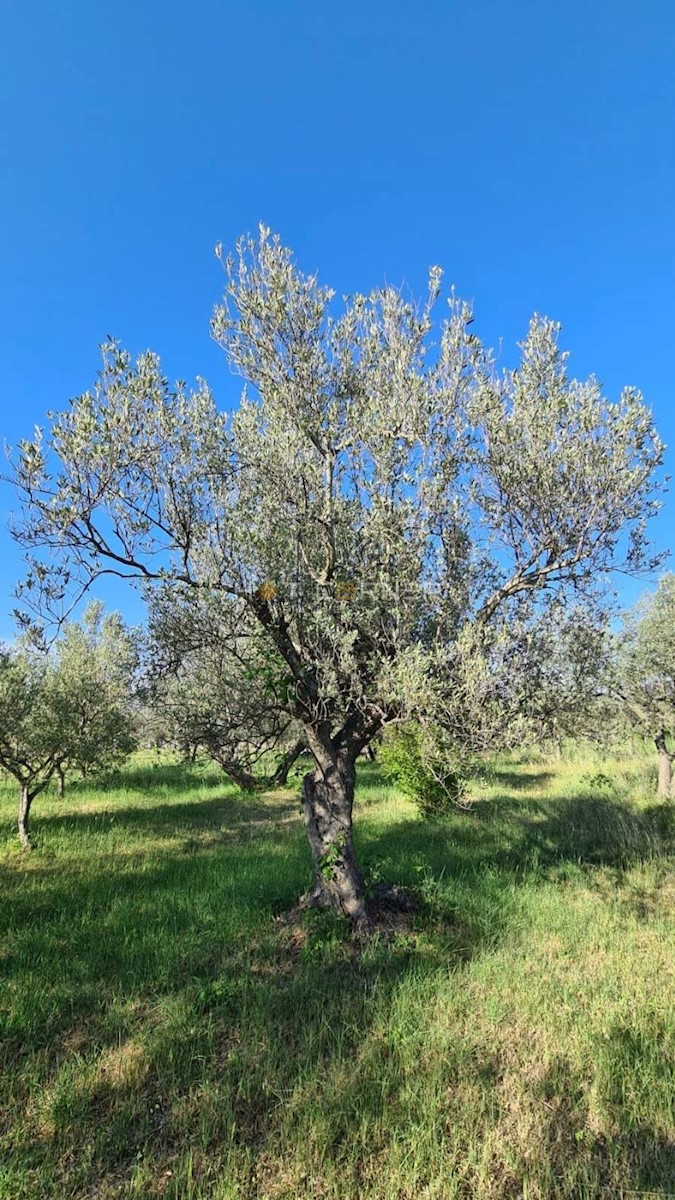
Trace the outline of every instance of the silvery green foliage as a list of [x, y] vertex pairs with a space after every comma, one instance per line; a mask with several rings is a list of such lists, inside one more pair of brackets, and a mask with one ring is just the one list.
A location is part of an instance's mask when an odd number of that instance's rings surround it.
[[663, 447], [654, 430], [651, 416], [636, 389], [626, 388], [616, 404], [606, 401], [594, 376], [583, 383], [568, 377], [568, 353], [558, 349], [559, 325], [536, 315], [531, 321], [518, 368], [495, 379], [493, 372], [480, 378], [467, 411], [474, 436], [470, 491], [480, 513], [479, 524], [493, 547], [501, 548], [510, 565], [500, 572], [499, 585], [483, 606], [488, 616], [507, 596], [570, 585], [585, 593], [592, 591], [594, 579], [613, 567], [636, 572], [656, 565], [645, 540], [645, 524], [659, 506], [653, 474], [662, 459]]
[[[560, 599], [534, 607], [531, 602], [510, 602], [502, 619], [495, 613], [487, 628], [478, 623], [468, 624], [448, 651], [448, 662], [431, 684], [437, 690], [420, 719], [404, 727], [399, 738], [394, 731], [389, 740], [389, 758], [398, 754], [433, 799], [433, 809], [440, 811], [442, 796], [446, 807], [461, 801], [461, 781], [481, 773], [483, 752], [492, 749], [520, 749], [532, 745], [560, 745], [567, 736], [606, 740], [617, 730], [607, 693], [610, 643], [604, 612], [578, 603], [563, 604]], [[422, 794], [416, 797], [425, 808]]]
[[0, 766], [36, 794], [47, 786], [56, 768], [60, 755], [69, 742], [70, 726], [68, 713], [62, 707], [54, 671], [44, 656], [23, 645], [17, 647], [0, 649]]
[[516, 370], [499, 373], [473, 331], [471, 309], [451, 294], [444, 318], [434, 323], [442, 273], [431, 271], [428, 295], [420, 304], [390, 286], [337, 303], [332, 292], [298, 270], [289, 251], [263, 227], [257, 240], [243, 238], [232, 258], [224, 258], [225, 296], [213, 314], [212, 333], [246, 388], [233, 416], [220, 412], [206, 384], [169, 386], [153, 353], [134, 360], [114, 342], [103, 346], [103, 367], [94, 387], [52, 420], [50, 433], [21, 444], [15, 476], [25, 504], [16, 534], [35, 556], [23, 593], [43, 613], [71, 600], [104, 571], [220, 598], [231, 606], [231, 640], [253, 629], [284, 665], [284, 710], [307, 727], [349, 742], [355, 751], [389, 720], [419, 716], [440, 704], [453, 709], [453, 683], [473, 665], [480, 690], [480, 654], [464, 651], [513, 604], [593, 589], [612, 566], [636, 571], [651, 564], [644, 524], [656, 507], [662, 446], [639, 394], [629, 388], [615, 404], [603, 399], [597, 381], [571, 381], [554, 323], [534, 317]]
[[152, 710], [162, 715], [166, 737], [187, 754], [201, 747], [241, 786], [248, 788], [275, 781], [275, 775], [299, 739], [299, 731], [293, 719], [287, 667], [256, 622], [247, 621], [245, 612], [217, 593], [193, 592], [164, 586], [151, 594], [147, 653], [148, 699]]
[[53, 664], [54, 685], [61, 711], [67, 715], [72, 732], [70, 749], [61, 762], [62, 768], [76, 768], [86, 775], [90, 770], [109, 770], [120, 764], [134, 748], [132, 697], [138, 662], [138, 639], [127, 629], [118, 613], [105, 613], [103, 603], [95, 601], [87, 605], [81, 622], [66, 621], [57, 640], [51, 648], [50, 657]]
[[20, 784], [19, 835], [22, 845], [29, 845], [28, 826], [31, 803], [57, 773], [62, 783], [65, 772], [75, 766], [84, 772], [95, 767], [110, 767], [120, 762], [133, 747], [129, 701], [130, 678], [135, 666], [135, 647], [116, 613], [105, 617], [100, 603], [88, 606], [82, 624], [66, 623], [59, 640], [47, 651], [23, 637], [14, 647], [0, 650], [0, 765]]
[[607, 614], [602, 608], [577, 601], [565, 603], [557, 599], [538, 610], [526, 605], [520, 617], [517, 611], [510, 611], [509, 627], [504, 633], [497, 671], [503, 682], [503, 705], [506, 715], [519, 714], [523, 742], [560, 746], [565, 738], [585, 738], [596, 741], [607, 741], [617, 734], [617, 726], [609, 695], [612, 643]]
[[616, 638], [616, 652], [613, 688], [630, 723], [641, 732], [653, 738], [663, 731], [671, 736], [675, 735], [675, 574], [668, 573], [663, 575], [655, 592], [645, 597], [625, 616], [623, 625]]
[[14, 647], [3, 649], [0, 667], [0, 762], [8, 771], [21, 774], [22, 765], [28, 775], [50, 774], [54, 763], [88, 768], [98, 765], [108, 765], [131, 750], [130, 689], [137, 658], [134, 641], [117, 614], [104, 614], [102, 604], [95, 602], [87, 607], [81, 623], [67, 622], [49, 650], [36, 648], [28, 639], [20, 639]]

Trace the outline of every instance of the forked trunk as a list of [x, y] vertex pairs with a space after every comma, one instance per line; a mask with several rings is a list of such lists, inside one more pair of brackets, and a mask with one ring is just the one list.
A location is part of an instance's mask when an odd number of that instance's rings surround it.
[[58, 765], [55, 770], [57, 781], [57, 794], [59, 798], [63, 798], [65, 793], [65, 773], [62, 767]]
[[249, 792], [259, 790], [261, 785], [261, 781], [237, 762], [225, 759], [221, 755], [217, 760], [223, 771], [241, 791]]
[[34, 797], [25, 784], [22, 784], [20, 788], [19, 806], [18, 813], [18, 832], [21, 845], [26, 849], [30, 849], [29, 828], [29, 817], [31, 804]]
[[305, 740], [299, 739], [282, 757], [278, 765], [271, 778], [271, 784], [287, 785], [289, 772], [296, 761], [305, 750]]
[[266, 790], [278, 784], [285, 784], [288, 778], [288, 774], [295, 761], [305, 749], [305, 740], [299, 740], [282, 758], [276, 770], [270, 776], [255, 775], [236, 760], [227, 759], [223, 755], [212, 752], [224, 772], [241, 790], [249, 792]]
[[354, 756], [343, 749], [330, 760], [319, 764], [304, 777], [303, 791], [305, 822], [312, 855], [315, 878], [314, 886], [303, 900], [311, 907], [327, 907], [346, 916], [354, 929], [359, 932], [367, 932], [371, 926], [367, 911], [364, 880], [355, 857], [352, 832], [352, 815], [355, 780]]
[[655, 743], [658, 753], [659, 760], [658, 777], [658, 796], [662, 799], [668, 799], [672, 798], [672, 768], [673, 756], [667, 749], [665, 730], [661, 730], [655, 739]]

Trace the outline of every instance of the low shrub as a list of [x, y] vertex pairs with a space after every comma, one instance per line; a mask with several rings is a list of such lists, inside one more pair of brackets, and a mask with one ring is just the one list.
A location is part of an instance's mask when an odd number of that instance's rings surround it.
[[378, 756], [385, 773], [418, 807], [424, 816], [441, 818], [464, 800], [466, 793], [466, 770], [457, 759], [452, 758], [448, 747], [438, 731], [426, 729], [412, 723], [407, 725], [393, 727], [385, 732]]

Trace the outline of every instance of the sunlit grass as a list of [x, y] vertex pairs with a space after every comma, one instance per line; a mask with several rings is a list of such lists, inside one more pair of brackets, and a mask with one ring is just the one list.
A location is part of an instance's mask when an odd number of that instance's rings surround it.
[[7, 1200], [170, 1196], [176, 1200], [362, 1200], [618, 1196], [631, 1190], [675, 1192], [675, 980], [673, 810], [655, 802], [653, 764], [639, 755], [607, 761], [570, 750], [562, 760], [496, 758], [476, 786], [474, 807], [435, 824], [423, 821], [369, 763], [361, 769], [357, 808], [359, 852], [372, 880], [382, 877], [416, 890], [420, 903], [411, 929], [357, 950], [337, 921], [316, 915], [301, 928], [277, 922], [309, 880], [309, 862], [297, 796], [291, 791], [247, 800], [210, 767], [135, 763], [111, 786], [75, 784], [63, 802], [50, 794], [34, 802], [35, 851], [25, 856], [14, 843], [14, 789], [0, 789], [0, 1197]]

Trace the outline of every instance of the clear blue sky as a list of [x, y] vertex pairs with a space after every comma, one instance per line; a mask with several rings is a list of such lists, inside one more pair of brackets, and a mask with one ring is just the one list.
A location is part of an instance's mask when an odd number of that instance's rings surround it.
[[[235, 403], [239, 389], [208, 335], [208, 319], [222, 280], [211, 249], [266, 220], [295, 249], [299, 262], [345, 293], [386, 280], [420, 286], [430, 264], [439, 262], [461, 294], [475, 301], [478, 332], [488, 341], [502, 340], [508, 361], [534, 309], [562, 320], [575, 374], [597, 373], [611, 397], [626, 383], [641, 387], [666, 441], [675, 443], [675, 7], [670, 0], [567, 0], [563, 3], [504, 0], [330, 3], [124, 0], [111, 6], [80, 0], [19, 6], [4, 2], [0, 53], [0, 436], [10, 444], [90, 384], [98, 364], [97, 342], [112, 333], [135, 352], [149, 346], [159, 351], [170, 376], [207, 375], [224, 407]], [[6, 486], [0, 487], [0, 636], [11, 634], [12, 588], [21, 568], [18, 553], [3, 528], [14, 499]], [[673, 544], [675, 504], [671, 498], [653, 530], [660, 546]], [[132, 618], [139, 608], [123, 601]]]

